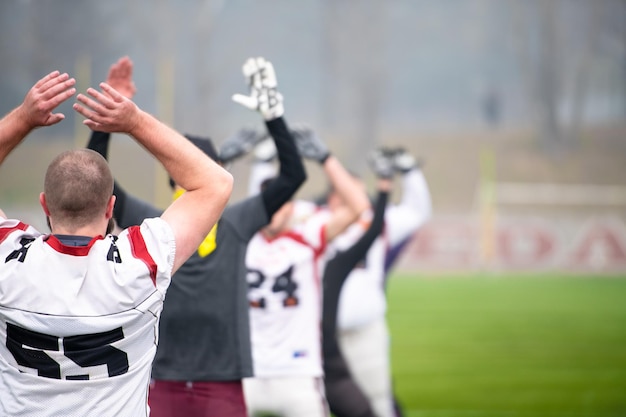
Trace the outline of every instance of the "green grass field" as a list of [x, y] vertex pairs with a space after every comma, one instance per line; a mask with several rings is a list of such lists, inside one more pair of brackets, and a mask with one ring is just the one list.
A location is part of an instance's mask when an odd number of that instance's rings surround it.
[[626, 277], [502, 276], [466, 276], [426, 278], [397, 274], [390, 279], [388, 291], [389, 302], [388, 319], [392, 336], [392, 363], [395, 391], [408, 417], [571, 417], [594, 416], [611, 417], [626, 416]]

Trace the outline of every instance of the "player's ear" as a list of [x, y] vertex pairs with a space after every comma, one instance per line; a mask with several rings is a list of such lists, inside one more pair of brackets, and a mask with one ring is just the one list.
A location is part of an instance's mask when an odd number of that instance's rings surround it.
[[109, 200], [107, 204], [106, 213], [106, 218], [109, 219], [113, 217], [113, 213], [114, 205], [116, 200], [116, 196], [114, 195], [112, 195]]
[[44, 192], [41, 192], [39, 197], [39, 201], [46, 216], [49, 217], [50, 215], [47, 205]]

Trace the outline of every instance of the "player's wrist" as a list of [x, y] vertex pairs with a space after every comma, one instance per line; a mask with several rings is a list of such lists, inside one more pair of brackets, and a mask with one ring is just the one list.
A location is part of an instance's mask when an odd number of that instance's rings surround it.
[[317, 161], [321, 165], [325, 165], [325, 164], [331, 156], [332, 156], [330, 152], [326, 152], [326, 153], [320, 156]]

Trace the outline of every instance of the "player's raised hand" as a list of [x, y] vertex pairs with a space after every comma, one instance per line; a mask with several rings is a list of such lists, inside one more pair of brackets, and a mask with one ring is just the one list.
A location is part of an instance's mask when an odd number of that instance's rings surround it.
[[249, 87], [249, 95], [235, 94], [231, 97], [234, 101], [251, 110], [255, 110], [260, 112], [265, 120], [269, 121], [280, 117], [284, 114], [283, 97], [277, 90], [277, 81], [275, 72], [272, 63], [261, 57], [249, 58], [243, 65], [242, 70]]
[[368, 160], [370, 166], [378, 178], [383, 179], [389, 179], [393, 178], [394, 172], [394, 161], [395, 151], [385, 148], [377, 149], [370, 153]]
[[53, 113], [54, 109], [62, 103], [74, 95], [76, 91], [74, 87], [76, 82], [74, 78], [70, 78], [67, 73], [59, 73], [59, 71], [54, 71], [38, 81], [27, 93], [23, 102], [19, 109], [23, 118], [29, 128], [34, 128], [44, 126], [49, 126], [57, 123], [64, 119], [65, 115], [61, 113]]
[[322, 164], [324, 163], [330, 154], [327, 146], [312, 129], [304, 125], [296, 125], [290, 129], [291, 132], [296, 142], [297, 147], [302, 157], [316, 161]]
[[394, 151], [394, 156], [393, 161], [394, 167], [397, 171], [402, 173], [406, 173], [412, 170], [412, 169], [420, 167], [422, 165], [422, 161], [418, 161], [407, 151], [403, 148], [399, 148]]
[[81, 104], [75, 103], [73, 108], [87, 119], [82, 122], [93, 130], [107, 132], [132, 133], [138, 122], [141, 112], [134, 102], [122, 95], [106, 83], [100, 83], [101, 93], [91, 87], [87, 91], [88, 95], [78, 94], [77, 99]]
[[106, 82], [118, 92], [125, 97], [132, 99], [136, 91], [136, 87], [133, 80], [133, 63], [127, 55], [121, 58], [110, 67], [107, 77]]
[[236, 133], [229, 137], [221, 144], [219, 154], [220, 160], [224, 163], [229, 163], [251, 151], [255, 144], [259, 142], [265, 135], [253, 129], [247, 129], [243, 128], [236, 132]]

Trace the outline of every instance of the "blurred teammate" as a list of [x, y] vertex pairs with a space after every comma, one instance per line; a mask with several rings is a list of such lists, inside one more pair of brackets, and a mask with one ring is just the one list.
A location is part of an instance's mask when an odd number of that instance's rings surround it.
[[[373, 153], [371, 157], [379, 178], [388, 175], [388, 167], [391, 163], [402, 177], [402, 197], [399, 203], [390, 205], [386, 208], [384, 233], [373, 243], [364, 260], [349, 275], [341, 291], [338, 316], [338, 337], [341, 349], [353, 376], [369, 399], [378, 417], [391, 417], [395, 415], [390, 372], [389, 334], [386, 321], [386, 259], [389, 249], [393, 249], [409, 240], [420, 227], [430, 218], [432, 210], [430, 194], [424, 176], [414, 158], [402, 149], [379, 149]], [[356, 230], [345, 232], [334, 244], [339, 249], [351, 246], [359, 234]]]
[[[105, 160], [94, 151], [83, 149], [63, 152], [52, 161], [47, 170], [40, 201], [52, 233], [46, 236], [18, 220], [10, 220], [0, 213], [0, 375], [0, 416], [147, 416], [149, 412], [147, 401], [151, 365], [156, 351], [158, 320], [171, 277], [187, 259], [218, 219], [231, 193], [232, 177], [181, 136], [143, 111], [104, 82], [101, 92], [89, 88], [86, 96], [79, 93], [74, 109], [87, 118], [84, 123], [92, 129], [127, 133], [159, 160], [171, 176], [188, 190], [187, 194], [157, 217], [149, 219], [114, 236], [109, 234], [114, 203], [112, 175]], [[30, 90], [22, 104], [0, 121], [0, 163], [34, 128], [59, 123], [65, 116], [52, 113], [56, 106], [73, 95], [75, 81], [64, 74], [53, 72], [41, 80]]]
[[323, 331], [323, 349], [324, 379], [327, 397], [331, 412], [336, 417], [375, 417], [370, 402], [353, 378], [337, 341], [337, 313], [340, 293], [345, 280], [358, 263], [363, 260], [372, 244], [383, 230], [384, 222], [384, 215], [390, 189], [392, 185], [391, 180], [393, 168], [390, 162], [387, 166], [387, 175], [378, 179], [378, 195], [374, 208], [373, 219], [369, 218], [370, 212], [365, 213], [360, 220], [361, 224], [369, 224], [365, 232], [352, 246], [336, 253], [328, 263], [323, 276], [323, 286], [324, 290], [322, 327]]
[[[341, 288], [338, 324], [340, 346], [353, 378], [365, 394], [377, 415], [388, 416], [395, 414], [391, 383], [389, 357], [389, 338], [386, 321], [386, 298], [385, 289], [387, 276], [393, 263], [416, 232], [430, 217], [432, 211], [430, 193], [421, 169], [415, 158], [403, 149], [376, 149], [369, 157], [379, 179], [394, 173], [400, 175], [402, 194], [399, 204], [389, 204], [385, 214], [385, 231], [373, 244], [364, 260], [358, 264]], [[253, 189], [273, 172], [271, 144], [264, 140], [255, 150], [255, 159], [252, 167], [249, 189]], [[364, 223], [360, 222], [353, 225], [332, 243], [334, 250], [345, 251], [355, 243], [365, 231]], [[330, 193], [322, 206], [316, 208], [311, 202], [295, 201], [295, 217], [301, 217], [317, 210], [333, 210], [340, 201], [334, 193]], [[333, 410], [366, 409], [368, 404], [355, 394], [349, 402], [330, 404]], [[336, 401], [329, 387], [328, 394], [329, 401]], [[294, 128], [294, 135], [298, 135], [299, 128]], [[335, 267], [339, 263], [335, 262], [327, 270]]]
[[366, 210], [371, 206], [362, 187], [356, 186], [350, 175], [312, 132], [296, 137], [301, 154], [320, 163], [344, 204], [335, 211], [316, 215], [294, 224], [293, 219], [294, 202], [287, 202], [272, 218], [271, 223], [254, 236], [249, 245], [246, 259], [248, 278], [252, 345], [253, 349], [254, 378], [244, 379], [245, 398], [251, 416], [260, 413], [271, 413], [286, 417], [317, 417], [329, 415], [324, 393], [320, 328], [322, 301], [321, 277], [327, 245]]
[[[284, 110], [282, 96], [276, 90], [276, 78], [272, 64], [262, 58], [251, 58], [244, 63], [243, 71], [250, 88], [250, 96], [236, 95], [232, 99], [246, 107], [260, 112], [278, 150], [280, 172], [276, 180], [260, 194], [228, 206], [215, 227], [206, 236], [193, 255], [178, 271], [165, 303], [160, 329], [162, 340], [157, 351], [152, 374], [154, 381], [151, 387], [149, 400], [153, 417], [246, 416], [241, 379], [252, 376], [252, 368], [245, 260], [248, 241], [296, 191], [306, 178], [303, 164], [283, 117]], [[118, 199], [114, 212], [117, 223], [124, 227], [140, 222], [144, 218], [159, 213], [158, 209], [136, 199], [116, 185], [114, 192]], [[106, 155], [108, 137], [95, 133], [89, 145]], [[215, 159], [217, 155], [210, 140], [192, 137], [194, 143]], [[174, 183], [176, 196], [184, 193], [184, 188]], [[121, 78], [127, 84], [131, 82], [129, 74]], [[128, 74], [128, 68], [121, 73]]]

